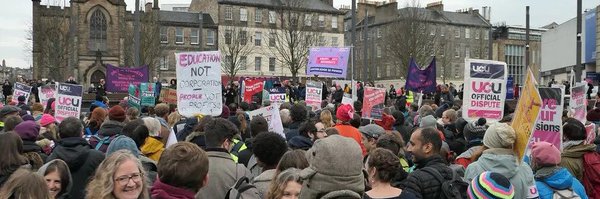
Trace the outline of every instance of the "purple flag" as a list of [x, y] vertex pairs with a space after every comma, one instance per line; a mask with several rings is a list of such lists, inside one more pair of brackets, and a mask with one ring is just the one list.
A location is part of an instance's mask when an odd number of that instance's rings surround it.
[[114, 92], [118, 92], [127, 93], [128, 91], [129, 84], [138, 85], [143, 82], [148, 82], [149, 78], [148, 70], [148, 66], [143, 66], [135, 68], [124, 68], [118, 67], [108, 64], [107, 63], [106, 86], [107, 91]]
[[428, 67], [422, 70], [419, 67], [413, 58], [411, 58], [408, 73], [405, 89], [415, 92], [432, 93], [436, 91], [436, 62], [434, 57]]

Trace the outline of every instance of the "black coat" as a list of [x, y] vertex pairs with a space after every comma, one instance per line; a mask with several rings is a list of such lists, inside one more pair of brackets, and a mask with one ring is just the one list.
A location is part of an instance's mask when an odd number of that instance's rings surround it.
[[48, 156], [43, 151], [41, 147], [37, 145], [34, 141], [24, 140], [23, 141], [23, 153], [34, 152], [38, 153], [43, 161], [45, 162]]
[[48, 157], [47, 162], [56, 159], [60, 159], [66, 162], [72, 175], [72, 188], [68, 194], [73, 198], [84, 198], [86, 185], [89, 183], [90, 179], [94, 175], [95, 171], [99, 165], [104, 159], [105, 157], [102, 152], [92, 149], [91, 147], [85, 139], [78, 137], [72, 137], [70, 138], [64, 138], [59, 141], [50, 156]]
[[400, 184], [400, 189], [407, 190], [415, 194], [418, 198], [429, 199], [436, 199], [440, 198], [441, 188], [441, 183], [432, 175], [422, 170], [423, 168], [427, 167], [431, 167], [435, 169], [447, 180], [452, 179], [452, 170], [444, 162], [440, 156], [436, 155], [421, 161], [417, 165], [416, 170], [409, 174], [407, 178]]
[[13, 85], [10, 83], [5, 83], [5, 85], [4, 83], [2, 87], [3, 91], [3, 95], [8, 96], [8, 95], [12, 95], [12, 93]]
[[332, 96], [332, 97], [335, 103], [341, 103], [343, 98], [343, 94], [344, 94], [343, 90], [339, 89], [335, 91], [334, 92]]

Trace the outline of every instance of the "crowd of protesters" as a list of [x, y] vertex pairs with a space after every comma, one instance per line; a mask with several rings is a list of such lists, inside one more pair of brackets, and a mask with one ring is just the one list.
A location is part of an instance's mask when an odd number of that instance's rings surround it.
[[[4, 105], [0, 110], [0, 179], [0, 198], [87, 198], [94, 199], [119, 198], [159, 199], [208, 198], [278, 199], [349, 198], [409, 199], [416, 198], [600, 198], [598, 179], [592, 174], [599, 174], [598, 161], [591, 163], [583, 157], [599, 157], [600, 147], [586, 141], [587, 135], [584, 123], [565, 116], [562, 147], [545, 142], [534, 142], [528, 162], [521, 160], [514, 150], [517, 134], [510, 125], [514, 112], [508, 104], [501, 122], [489, 122], [485, 119], [469, 120], [462, 117], [458, 91], [451, 85], [439, 85], [439, 91], [431, 95], [432, 103], [423, 102], [421, 108], [413, 100], [410, 92], [390, 86], [381, 121], [361, 118], [363, 85], [357, 85], [358, 100], [351, 104], [341, 104], [340, 95], [352, 92], [349, 86], [338, 85], [324, 93], [322, 106], [315, 112], [302, 99], [303, 84], [292, 86], [286, 81], [282, 86], [289, 87], [289, 93], [296, 93], [291, 101], [278, 105], [285, 136], [270, 131], [269, 121], [261, 116], [250, 117], [249, 112], [271, 103], [246, 103], [239, 99], [237, 83], [224, 87], [224, 105], [220, 116], [182, 117], [175, 106], [162, 103], [139, 110], [124, 103], [111, 106], [101, 92], [92, 104], [88, 113], [79, 118], [69, 117], [57, 123], [54, 114], [55, 107], [52, 98], [45, 107], [34, 99], [14, 105]], [[599, 107], [590, 110], [591, 116]]]

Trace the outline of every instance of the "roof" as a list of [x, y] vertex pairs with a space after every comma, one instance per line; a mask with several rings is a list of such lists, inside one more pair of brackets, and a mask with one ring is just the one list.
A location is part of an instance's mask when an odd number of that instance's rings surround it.
[[280, 7], [284, 5], [288, 1], [300, 4], [296, 6], [300, 7], [299, 8], [308, 10], [313, 11], [327, 12], [332, 13], [344, 14], [344, 12], [337, 9], [332, 6], [325, 3], [320, 0], [218, 0], [218, 4], [224, 4], [245, 5], [254, 6], [271, 7], [275, 8], [276, 7]]
[[[189, 25], [194, 24], [199, 24], [200, 20], [199, 19], [199, 13], [186, 12], [168, 11], [160, 10], [159, 17], [160, 15], [159, 20], [161, 22], [174, 23], [184, 23]], [[210, 14], [204, 13], [203, 14], [203, 24], [206, 25], [213, 25], [215, 24]]]
[[399, 17], [411, 12], [415, 12], [422, 16], [428, 21], [442, 23], [448, 23], [460, 25], [473, 26], [490, 26], [490, 24], [477, 14], [463, 13], [457, 12], [443, 11], [439, 11], [422, 8], [409, 7], [403, 8], [398, 10]]

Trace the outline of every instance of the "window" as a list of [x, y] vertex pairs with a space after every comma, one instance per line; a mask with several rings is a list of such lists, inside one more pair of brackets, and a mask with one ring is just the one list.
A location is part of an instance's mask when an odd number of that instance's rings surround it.
[[319, 46], [325, 46], [325, 37], [323, 36], [319, 36], [318, 45]]
[[273, 31], [272, 33], [271, 31], [269, 41], [269, 46], [271, 47], [275, 47], [276, 43], [276, 35]]
[[471, 29], [467, 28], [465, 30], [465, 38], [468, 39], [470, 38], [470, 30]]
[[377, 45], [376, 50], [376, 55], [378, 58], [382, 57], [381, 46]]
[[247, 57], [245, 56], [241, 56], [239, 62], [239, 66], [240, 64], [239, 69], [242, 70], [246, 70], [247, 68]]
[[240, 21], [245, 22], [247, 21], [248, 16], [247, 9], [245, 8], [240, 8]]
[[225, 44], [231, 44], [232, 36], [232, 31], [230, 30], [225, 30]]
[[482, 35], [484, 35], [484, 40], [488, 40], [489, 38], [489, 34], [490, 33], [486, 32]]
[[241, 46], [242, 45], [246, 45], [247, 41], [247, 31], [240, 31], [239, 36]]
[[319, 23], [319, 27], [324, 27], [325, 25], [325, 16], [323, 15], [319, 15], [319, 19], [318, 17]]
[[312, 14], [305, 14], [305, 17], [304, 22], [305, 26], [311, 26], [312, 22]]
[[229, 20], [233, 20], [233, 16], [232, 7], [230, 6], [226, 6], [225, 9], [225, 14], [224, 14], [225, 16], [224, 17], [226, 21]]
[[184, 42], [184, 37], [183, 28], [179, 27], [177, 27], [176, 30], [176, 36], [175, 43], [178, 44], [183, 44]]
[[460, 47], [456, 46], [458, 47], [455, 47], [455, 56], [454, 54], [455, 58], [459, 58], [460, 56]]
[[107, 32], [107, 22], [104, 14], [100, 9], [96, 9], [91, 15], [89, 29], [90, 27], [89, 49], [92, 50], [99, 50], [104, 51], [106, 50]]
[[275, 71], [275, 65], [276, 59], [272, 57], [270, 58], [269, 59], [269, 71]]
[[255, 71], [261, 71], [261, 57], [255, 57]]
[[168, 31], [167, 27], [161, 27], [160, 30], [160, 42], [163, 43], [168, 43]]
[[255, 35], [255, 46], [261, 46], [262, 37], [262, 33], [260, 32], [256, 32]]
[[475, 38], [477, 41], [480, 37], [480, 33], [481, 32], [477, 31], [475, 33]]
[[381, 38], [381, 29], [379, 26], [377, 29], [377, 38]]
[[335, 47], [339, 45], [338, 42], [338, 37], [332, 37], [331, 40], [332, 40], [331, 45]]
[[435, 27], [430, 27], [430, 35], [433, 36], [436, 34], [436, 30]]
[[191, 44], [198, 44], [199, 42], [199, 29], [195, 28], [193, 28], [192, 30], [191, 28], [190, 41], [191, 39]]
[[470, 58], [470, 49], [471, 48], [467, 47], [465, 49], [465, 56], [466, 58]]
[[458, 28], [456, 29], [455, 30], [455, 36], [456, 38], [460, 38], [461, 37], [460, 32], [461, 32], [459, 28]]
[[255, 12], [255, 22], [257, 23], [261, 23], [262, 21], [262, 10], [257, 8]]
[[207, 30], [206, 42], [207, 43], [205, 44], [210, 46], [215, 44], [215, 31], [213, 30]]
[[276, 19], [275, 12], [276, 11], [269, 11], [269, 23], [271, 24], [275, 24]]
[[338, 27], [338, 16], [334, 16], [336, 15], [332, 16], [331, 25], [332, 29], [337, 29]]
[[162, 70], [167, 70], [169, 69], [168, 62], [168, 56], [164, 56], [166, 57], [161, 57], [159, 60], [159, 69]]

